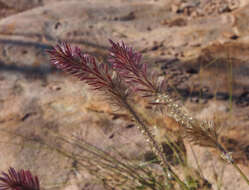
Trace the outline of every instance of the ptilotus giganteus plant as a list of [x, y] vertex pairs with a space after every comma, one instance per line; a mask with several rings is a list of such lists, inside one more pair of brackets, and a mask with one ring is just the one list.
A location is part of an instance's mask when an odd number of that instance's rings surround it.
[[8, 173], [2, 172], [2, 174], [0, 177], [0, 190], [40, 190], [40, 186], [38, 177], [37, 176], [33, 176], [29, 170], [21, 170], [17, 171], [13, 168], [8, 169]]
[[223, 156], [229, 163], [233, 164], [247, 182], [249, 185], [249, 181], [236, 165], [231, 156], [226, 150], [218, 141], [218, 127], [215, 125], [205, 121], [201, 122], [193, 118], [174, 101], [166, 91], [166, 80], [159, 80], [155, 75], [148, 71], [146, 64], [141, 62], [142, 55], [136, 52], [131, 48], [122, 43], [116, 43], [110, 40], [111, 45], [108, 63], [98, 63], [94, 57], [86, 53], [83, 53], [78, 47], [72, 48], [68, 43], [61, 43], [49, 51], [51, 58], [51, 63], [55, 65], [57, 68], [62, 70], [77, 77], [92, 87], [92, 89], [103, 93], [110, 103], [113, 103], [126, 110], [135, 121], [140, 131], [144, 134], [152, 149], [158, 157], [163, 167], [167, 174], [177, 180], [183, 189], [189, 189], [186, 185], [178, 176], [167, 161], [161, 144], [156, 141], [151, 130], [151, 126], [148, 126], [147, 119], [140, 114], [132, 102], [132, 96], [139, 95], [143, 98], [149, 99], [150, 104], [155, 106], [174, 119], [179, 125], [184, 137], [185, 137], [192, 142], [199, 145], [215, 148], [220, 151]]

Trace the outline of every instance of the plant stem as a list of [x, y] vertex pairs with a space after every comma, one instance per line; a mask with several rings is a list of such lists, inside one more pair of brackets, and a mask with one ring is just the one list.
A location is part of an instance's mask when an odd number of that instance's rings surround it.
[[248, 178], [243, 172], [237, 165], [230, 154], [229, 153], [222, 145], [218, 144], [218, 147], [221, 152], [225, 157], [223, 158], [226, 160], [231, 164], [232, 164], [232, 165], [239, 173], [249, 186], [249, 180]]
[[133, 117], [139, 126], [138, 127], [142, 133], [143, 134], [147, 137], [149, 142], [151, 143], [152, 149], [159, 158], [160, 159], [162, 164], [166, 171], [167, 172], [176, 180], [178, 184], [182, 186], [183, 189], [187, 190], [189, 189], [187, 185], [183, 182], [171, 168], [166, 159], [163, 152], [163, 148], [157, 143], [152, 134], [146, 125], [140, 118], [137, 114], [136, 112], [126, 100], [123, 100], [123, 104], [124, 104], [126, 108]]
[[232, 165], [240, 174], [244, 180], [245, 180], [248, 185], [249, 185], [249, 179], [248, 178], [243, 172], [237, 165], [234, 161], [232, 164]]

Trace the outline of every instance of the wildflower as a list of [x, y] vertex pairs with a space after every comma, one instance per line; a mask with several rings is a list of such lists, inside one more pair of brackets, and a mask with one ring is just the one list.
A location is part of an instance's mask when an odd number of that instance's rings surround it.
[[129, 83], [129, 86], [139, 93], [144, 97], [150, 97], [162, 91], [165, 86], [166, 81], [164, 80], [159, 80], [155, 74], [151, 74], [147, 72], [147, 64], [143, 63], [141, 63], [141, 59], [142, 57], [140, 53], [136, 52], [130, 47], [127, 46], [123, 43], [115, 43], [111, 40], [109, 40], [112, 45], [111, 49], [110, 50], [110, 57], [109, 61], [112, 65], [114, 70], [115, 70], [120, 73], [121, 77], [128, 83]]
[[161, 82], [160, 85], [156, 79], [147, 73], [147, 68], [146, 64], [140, 64], [141, 55], [135, 52], [124, 44], [115, 43], [110, 40], [112, 47], [110, 50], [110, 55], [109, 64], [97, 64], [95, 58], [85, 53], [82, 53], [79, 48], [72, 48], [69, 44], [65, 43], [57, 45], [54, 49], [49, 51], [51, 58], [51, 63], [55, 65], [57, 68], [62, 70], [77, 77], [81, 80], [85, 82], [95, 90], [102, 91], [111, 102], [116, 101], [113, 103], [121, 108], [124, 108], [131, 116], [136, 123], [138, 128], [145, 137], [152, 147], [153, 150], [160, 160], [163, 167], [167, 173], [174, 178], [186, 189], [186, 185], [180, 179], [170, 166], [163, 152], [162, 146], [155, 139], [152, 133], [147, 125], [146, 118], [143, 118], [140, 113], [138, 113], [136, 109], [129, 99], [130, 95], [134, 94], [134, 89], [144, 97], [150, 97], [157, 93], [161, 90], [162, 84]]
[[89, 85], [94, 90], [102, 91], [106, 96], [106, 94], [111, 95], [111, 99], [116, 100], [116, 103], [120, 104], [122, 102], [121, 99], [125, 100], [129, 94], [129, 92], [122, 82], [118, 73], [113, 70], [108, 64], [103, 64], [97, 63], [94, 57], [86, 53], [81, 52], [80, 48], [77, 47], [73, 48], [68, 44], [64, 42], [64, 43], [58, 45], [48, 52], [51, 56], [50, 62], [54, 64], [57, 68], [75, 76]]
[[37, 176], [32, 176], [31, 172], [28, 170], [21, 170], [17, 171], [13, 168], [8, 169], [8, 173], [2, 172], [2, 176], [0, 176], [0, 190], [40, 190], [39, 180]]
[[[152, 101], [150, 103], [166, 113], [167, 115], [171, 117], [178, 123], [186, 138], [191, 142], [198, 145], [215, 148], [220, 151], [220, 152], [228, 162], [232, 164], [249, 185], [249, 180], [237, 166], [234, 162], [230, 154], [218, 141], [218, 126], [208, 122], [200, 122], [188, 115], [188, 113], [180, 106], [170, 96], [165, 90], [166, 81], [158, 79], [155, 74], [151, 74], [147, 72], [147, 65], [141, 62], [141, 55], [123, 43], [116, 43], [110, 40], [111, 46], [109, 64], [98, 64], [95, 59], [95, 58], [88, 54], [84, 53], [83, 54], [79, 48], [72, 48], [69, 44], [65, 43], [59, 44], [51, 50], [49, 52], [51, 56], [51, 63], [55, 65], [57, 68], [62, 70], [77, 77], [92, 87], [93, 90], [97, 90], [103, 92], [109, 99], [125, 109], [132, 117], [136, 123], [138, 128], [145, 136], [147, 140], [151, 145], [153, 150], [160, 160], [166, 174], [172, 177], [181, 185], [182, 189], [189, 189], [187, 185], [180, 179], [169, 164], [164, 154], [163, 149], [160, 143], [158, 143], [151, 132], [148, 120], [135, 108], [135, 104], [131, 102], [129, 97], [137, 92], [137, 94], [144, 98], [148, 98]], [[6, 187], [1, 189], [0, 190], [5, 190], [10, 189], [6, 185], [9, 179], [7, 174], [5, 174], [5, 178], [0, 178], [0, 179], [6, 183], [0, 187]], [[9, 172], [17, 175], [12, 168]], [[34, 183], [32, 176], [30, 178], [33, 185]], [[39, 183], [35, 186], [39, 188]], [[170, 177], [167, 177], [168, 182]]]

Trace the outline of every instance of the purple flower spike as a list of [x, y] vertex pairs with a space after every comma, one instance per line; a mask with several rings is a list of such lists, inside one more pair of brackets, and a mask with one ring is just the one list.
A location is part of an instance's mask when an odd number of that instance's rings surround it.
[[116, 100], [121, 101], [119, 100], [125, 98], [129, 95], [134, 91], [144, 97], [151, 97], [161, 92], [164, 86], [165, 81], [159, 81], [156, 75], [149, 74], [147, 71], [147, 65], [141, 62], [141, 54], [136, 52], [131, 48], [127, 46], [123, 43], [116, 43], [110, 40], [112, 46], [110, 50], [110, 55], [109, 64], [101, 64], [97, 63], [94, 57], [88, 54], [82, 52], [78, 47], [72, 48], [69, 44], [65, 43], [59, 44], [49, 51], [51, 63], [55, 65], [57, 68], [75, 76], [86, 83], [92, 87], [92, 89], [106, 92], [110, 93]]
[[21, 170], [17, 171], [13, 168], [8, 169], [8, 173], [2, 172], [2, 176], [0, 176], [0, 190], [40, 190], [40, 188], [39, 181], [37, 176], [32, 176], [31, 172], [27, 170]]
[[144, 97], [154, 96], [152, 95], [161, 91], [164, 83], [166, 81], [158, 81], [156, 76], [151, 75], [147, 71], [147, 65], [144, 63], [140, 63], [141, 61], [141, 54], [136, 52], [130, 47], [126, 46], [123, 42], [121, 43], [116, 43], [111, 40], [109, 40], [112, 46], [110, 50], [110, 58], [109, 60], [115, 70], [120, 73], [121, 76], [129, 85], [134, 90], [142, 94], [143, 98]]
[[84, 53], [77, 47], [73, 48], [68, 44], [64, 42], [64, 43], [57, 45], [53, 50], [47, 51], [50, 55], [50, 62], [56, 66], [57, 68], [75, 76], [81, 80], [85, 82], [95, 90], [97, 90], [111, 93], [115, 97], [119, 99], [127, 96], [126, 88], [121, 84], [121, 80], [118, 73], [117, 73], [107, 64], [101, 64], [97, 63], [94, 57], [88, 54]]

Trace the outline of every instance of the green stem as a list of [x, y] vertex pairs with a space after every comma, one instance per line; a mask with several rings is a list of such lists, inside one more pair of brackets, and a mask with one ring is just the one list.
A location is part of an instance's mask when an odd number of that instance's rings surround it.
[[170, 174], [173, 175], [174, 179], [176, 180], [178, 184], [180, 184], [183, 189], [185, 190], [189, 190], [188, 186], [172, 171], [170, 171]]
[[242, 177], [247, 183], [249, 186], [249, 179], [248, 178], [237, 165], [237, 164], [233, 162], [232, 164], [235, 169], [239, 172]]
[[157, 156], [158, 156], [164, 168], [169, 174], [173, 176], [173, 177], [181, 187], [185, 190], [189, 190], [188, 186], [183, 182], [171, 168], [166, 159], [164, 155], [162, 147], [156, 141], [150, 131], [146, 125], [137, 114], [136, 112], [129, 103], [125, 100], [123, 100], [123, 103], [126, 108], [135, 120], [138, 125], [138, 126], [141, 131], [148, 139], [151, 144], [152, 148]]
[[222, 145], [218, 144], [217, 144], [219, 149], [224, 156], [225, 156], [224, 159], [230, 163], [239, 173], [246, 182], [249, 186], [249, 179], [247, 177], [237, 165], [230, 154], [229, 153]]

